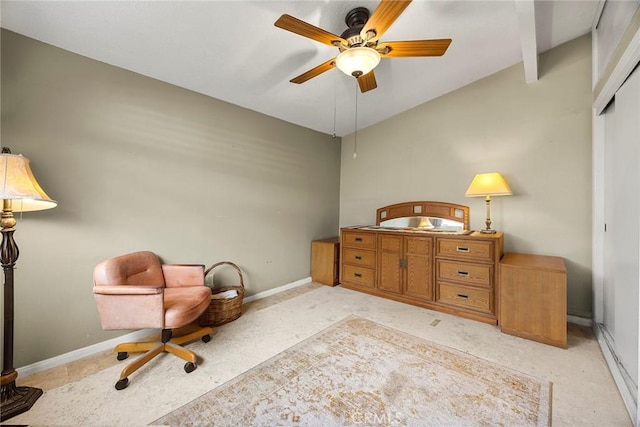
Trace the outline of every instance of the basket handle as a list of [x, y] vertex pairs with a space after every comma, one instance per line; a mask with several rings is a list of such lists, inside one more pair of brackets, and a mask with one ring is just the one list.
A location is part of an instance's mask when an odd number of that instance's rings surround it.
[[210, 272], [215, 268], [221, 265], [229, 265], [233, 267], [237, 272], [239, 276], [240, 280], [240, 285], [244, 290], [244, 285], [243, 276], [241, 271], [239, 267], [235, 264], [231, 262], [227, 261], [223, 261], [214, 264], [205, 271], [204, 275], [207, 276], [209, 272]]

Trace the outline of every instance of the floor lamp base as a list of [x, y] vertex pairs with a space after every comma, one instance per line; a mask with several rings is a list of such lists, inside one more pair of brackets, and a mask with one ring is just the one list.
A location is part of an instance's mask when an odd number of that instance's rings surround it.
[[15, 382], [10, 383], [2, 386], [1, 387], [0, 421], [4, 421], [29, 410], [43, 393], [42, 389], [24, 386], [22, 387], [15, 386]]

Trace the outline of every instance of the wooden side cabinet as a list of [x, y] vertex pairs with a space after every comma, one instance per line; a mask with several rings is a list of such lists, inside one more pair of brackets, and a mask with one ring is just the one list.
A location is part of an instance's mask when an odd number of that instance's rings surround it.
[[313, 281], [327, 285], [334, 286], [339, 283], [339, 237], [333, 237], [325, 239], [317, 240], [312, 241], [311, 256], [311, 277]]
[[562, 258], [556, 257], [514, 253], [506, 253], [500, 262], [499, 267], [499, 324], [502, 332], [563, 348], [567, 348], [567, 314], [566, 270]]

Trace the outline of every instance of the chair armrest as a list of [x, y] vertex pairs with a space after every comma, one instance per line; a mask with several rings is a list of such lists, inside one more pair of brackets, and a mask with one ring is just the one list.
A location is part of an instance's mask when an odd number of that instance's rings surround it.
[[201, 264], [163, 264], [162, 267], [166, 287], [197, 286], [205, 286], [204, 270], [205, 266]]
[[115, 330], [157, 328], [164, 328], [164, 287], [160, 287], [125, 285], [94, 285], [93, 290], [101, 323], [104, 330]]
[[128, 285], [95, 285], [93, 288], [93, 294], [110, 295], [148, 295], [161, 294], [163, 291], [163, 287], [136, 286]]

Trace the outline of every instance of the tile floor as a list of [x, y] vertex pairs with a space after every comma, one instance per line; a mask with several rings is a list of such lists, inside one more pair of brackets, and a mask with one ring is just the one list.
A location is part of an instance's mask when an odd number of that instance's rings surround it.
[[60, 367], [19, 379], [18, 384], [41, 387], [46, 392], [29, 412], [17, 416], [5, 423], [60, 425], [140, 425], [147, 424], [284, 350], [350, 315], [356, 315], [471, 354], [489, 361], [553, 382], [552, 422], [554, 426], [630, 426], [631, 422], [596, 341], [589, 329], [573, 325], [569, 327], [569, 348], [565, 350], [500, 333], [498, 327], [371, 296], [337, 287], [330, 287], [312, 283], [273, 296], [245, 304], [242, 317], [217, 329], [210, 343], [195, 342], [189, 345], [203, 360], [192, 374], [184, 374], [181, 362], [170, 355], [161, 356], [131, 376], [129, 388], [118, 392], [113, 387], [122, 367], [111, 352], [106, 351]]

